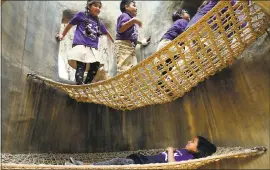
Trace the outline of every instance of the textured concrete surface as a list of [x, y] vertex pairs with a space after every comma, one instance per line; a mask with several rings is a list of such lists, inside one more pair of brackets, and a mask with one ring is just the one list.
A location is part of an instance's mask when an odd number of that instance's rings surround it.
[[[34, 80], [26, 80], [26, 73], [33, 72], [60, 81], [58, 74], [58, 59], [59, 45], [53, 36], [59, 31], [62, 18], [62, 11], [66, 9], [83, 9], [84, 3], [80, 4], [76, 2], [36, 1], [7, 1], [0, 6], [3, 13], [2, 20], [2, 52], [1, 56], [2, 70], [1, 78], [2, 86], [2, 151], [15, 153], [58, 152], [101, 152], [155, 148], [165, 148], [170, 145], [177, 147], [183, 147], [186, 141], [195, 135], [201, 135], [207, 137], [219, 146], [245, 146], [250, 147], [260, 145], [269, 147], [269, 71], [270, 37], [265, 35], [255, 43], [241, 55], [236, 63], [195, 87], [183, 97], [173, 102], [162, 105], [150, 106], [127, 112], [117, 111], [103, 106], [85, 103], [78, 103], [59, 91]], [[153, 16], [152, 24], [144, 30], [143, 35], [151, 34], [153, 38], [153, 44], [146, 48], [141, 50], [142, 58], [147, 56], [154, 51], [158, 40], [169, 25], [169, 20], [155, 20], [160, 14], [161, 18], [168, 16], [170, 12], [165, 10], [164, 5], [155, 7], [156, 12]], [[220, 169], [269, 169], [269, 152], [259, 157], [245, 159], [227, 160], [203, 168]], [[176, 7], [170, 2], [161, 2], [169, 6]]]

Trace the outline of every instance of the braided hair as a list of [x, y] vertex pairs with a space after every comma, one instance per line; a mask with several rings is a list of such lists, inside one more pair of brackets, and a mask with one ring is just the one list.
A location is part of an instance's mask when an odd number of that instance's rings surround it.
[[[100, 3], [101, 5], [101, 1], [99, 0], [87, 0], [87, 3], [85, 9], [85, 17], [84, 21], [85, 27], [85, 33], [88, 35], [90, 35], [92, 32], [90, 28], [88, 27], [89, 21], [88, 16], [90, 15], [90, 11], [88, 7], [88, 6], [93, 4], [96, 3]], [[98, 16], [95, 17], [97, 21], [98, 32], [97, 33], [97, 37], [99, 37], [103, 34], [102, 33], [100, 30], [100, 20]]]

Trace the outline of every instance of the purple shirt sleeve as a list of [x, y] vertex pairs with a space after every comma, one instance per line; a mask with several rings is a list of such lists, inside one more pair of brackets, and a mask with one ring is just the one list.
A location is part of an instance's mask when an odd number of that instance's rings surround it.
[[74, 25], [78, 25], [79, 23], [84, 21], [84, 14], [81, 12], [79, 12], [75, 14], [73, 18], [69, 21], [69, 24]]
[[184, 19], [178, 19], [178, 20], [174, 22], [174, 23], [168, 30], [164, 35], [162, 38], [162, 39], [166, 39], [173, 40], [179, 35], [184, 32], [186, 27], [188, 23], [188, 21]]
[[175, 151], [174, 154], [175, 159], [177, 162], [182, 161], [193, 159], [194, 159], [194, 156], [185, 149], [179, 149]]
[[[194, 159], [194, 156], [185, 149], [177, 149], [174, 153], [174, 157], [177, 162], [182, 161], [193, 159]], [[162, 152], [162, 153], [150, 157], [152, 163], [153, 162], [159, 163], [168, 162], [168, 153], [166, 152]]]
[[179, 21], [178, 19], [174, 25], [179, 35], [180, 33], [181, 35], [182, 31], [183, 33], [188, 23], [188, 21], [183, 19], [180, 19]]
[[124, 13], [122, 13], [118, 20], [117, 25], [117, 31], [118, 33], [123, 24], [130, 20], [131, 18], [128, 14]]
[[108, 32], [104, 24], [101, 22], [100, 25], [100, 30], [103, 34], [107, 34]]

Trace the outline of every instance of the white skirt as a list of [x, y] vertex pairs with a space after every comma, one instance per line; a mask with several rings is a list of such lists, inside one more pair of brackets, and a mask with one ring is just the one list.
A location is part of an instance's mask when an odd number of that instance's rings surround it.
[[77, 67], [77, 62], [75, 61], [79, 61], [87, 64], [86, 67], [86, 71], [88, 71], [90, 66], [90, 63], [98, 62], [100, 63], [100, 67], [104, 66], [105, 61], [104, 60], [99, 53], [99, 51], [94, 48], [92, 48], [82, 45], [77, 45], [71, 49], [67, 54], [68, 63], [72, 68], [76, 69]]

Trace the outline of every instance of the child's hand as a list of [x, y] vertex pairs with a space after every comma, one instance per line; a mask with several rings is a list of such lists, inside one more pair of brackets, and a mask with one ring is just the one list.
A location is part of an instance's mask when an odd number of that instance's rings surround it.
[[176, 149], [172, 147], [168, 147], [167, 149], [166, 147], [166, 151], [171, 152], [169, 151], [174, 152]]
[[142, 45], [147, 46], [150, 42], [151, 38], [150, 36], [147, 40], [146, 38], [142, 40]]
[[64, 38], [65, 37], [61, 34], [57, 33], [56, 35], [56, 39], [59, 41], [63, 40]]
[[133, 19], [134, 23], [139, 25], [139, 27], [142, 27], [142, 23], [139, 19], [134, 17]]

